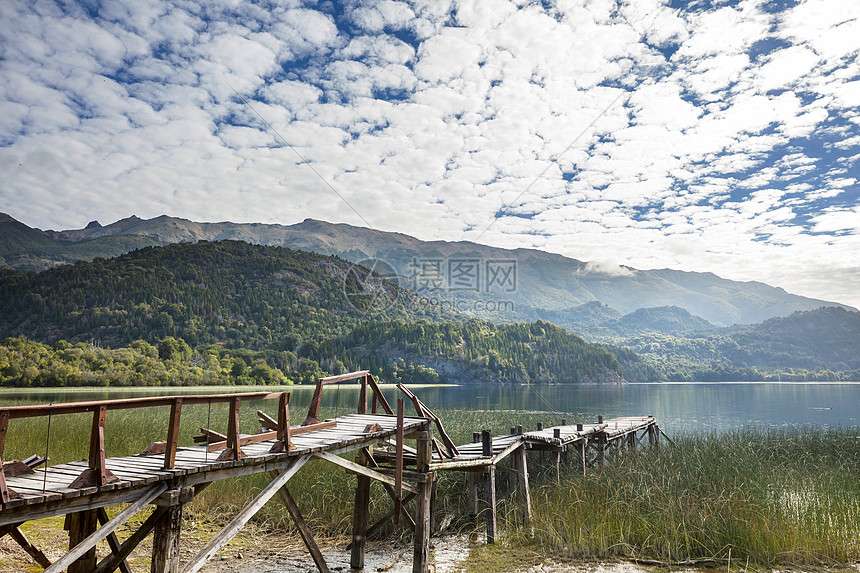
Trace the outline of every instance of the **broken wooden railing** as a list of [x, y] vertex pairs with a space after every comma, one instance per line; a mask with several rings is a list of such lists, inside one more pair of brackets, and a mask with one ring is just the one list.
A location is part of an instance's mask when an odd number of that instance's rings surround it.
[[266, 437], [254, 440], [261, 441], [277, 438], [272, 452], [288, 450], [290, 442], [289, 413], [289, 393], [256, 392], [252, 393], [151, 397], [114, 400], [0, 408], [0, 501], [6, 503], [17, 494], [6, 486], [6, 471], [32, 471], [31, 467], [24, 469], [16, 462], [2, 464], [9, 422], [14, 419], [55, 416], [64, 414], [93, 413], [88, 460], [88, 466], [68, 487], [79, 488], [109, 484], [119, 479], [106, 467], [105, 426], [108, 411], [171, 406], [165, 441], [152, 444], [144, 453], [151, 455], [164, 453], [163, 469], [174, 468], [178, 446], [181, 415], [183, 406], [194, 404], [206, 404], [229, 403], [228, 429], [223, 444], [210, 444], [211, 450], [224, 449], [219, 459], [242, 459], [241, 445], [252, 442], [247, 438], [239, 438], [239, 406], [242, 401], [279, 399], [279, 422], [276, 430]]

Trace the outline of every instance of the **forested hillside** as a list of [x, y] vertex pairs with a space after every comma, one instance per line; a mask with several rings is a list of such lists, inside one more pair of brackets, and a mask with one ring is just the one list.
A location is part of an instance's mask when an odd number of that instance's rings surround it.
[[756, 325], [736, 327], [703, 334], [684, 337], [650, 332], [615, 342], [640, 354], [660, 372], [660, 378], [670, 380], [774, 380], [791, 381], [814, 380], [860, 380], [860, 313], [839, 308], [825, 307], [817, 310], [794, 313], [788, 317], [772, 319]]
[[[389, 381], [432, 382], [472, 381], [526, 383], [618, 382], [623, 368], [609, 348], [591, 344], [549, 323], [497, 325], [443, 311], [414, 294], [335, 257], [232, 241], [212, 243], [180, 244], [138, 250], [114, 259], [78, 263], [41, 272], [0, 272], [0, 337], [12, 337], [0, 349], [0, 385], [179, 384], [310, 382], [323, 373], [338, 373], [346, 368], [371, 368]], [[632, 352], [620, 352], [626, 372], [645, 377], [649, 372]], [[389, 303], [382, 311], [367, 297], [351, 296], [358, 292], [376, 296]]]

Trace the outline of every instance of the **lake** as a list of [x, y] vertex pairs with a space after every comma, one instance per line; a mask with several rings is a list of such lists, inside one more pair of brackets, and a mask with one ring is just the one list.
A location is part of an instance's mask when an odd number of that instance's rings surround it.
[[[850, 427], [860, 425], [860, 383], [664, 383], [660, 384], [630, 384], [603, 386], [558, 385], [554, 386], [416, 386], [412, 388], [430, 408], [439, 412], [451, 409], [514, 410], [554, 413], [571, 421], [593, 421], [600, 414], [607, 418], [629, 415], [654, 415], [667, 433], [680, 432], [723, 431], [749, 426], [780, 427], [809, 425]], [[190, 393], [239, 392], [286, 389], [293, 393], [291, 411], [300, 412], [307, 408], [314, 388], [307, 386], [274, 387], [242, 387], [74, 389], [0, 389], [0, 403], [7, 405], [124, 398], [139, 396]], [[354, 411], [358, 392], [356, 385], [337, 385], [325, 387], [322, 405], [335, 408], [340, 412]], [[390, 402], [400, 393], [394, 387], [387, 386], [383, 389]]]

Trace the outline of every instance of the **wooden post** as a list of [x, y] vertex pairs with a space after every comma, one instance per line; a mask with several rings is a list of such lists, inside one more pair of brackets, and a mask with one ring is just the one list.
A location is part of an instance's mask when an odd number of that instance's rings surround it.
[[4, 451], [9, 419], [9, 411], [0, 411], [0, 502], [5, 503], [9, 501], [10, 497], [10, 492], [7, 485], [3, 468], [3, 455]]
[[106, 468], [105, 437], [105, 424], [107, 407], [103, 404], [93, 408], [93, 416], [88, 463], [88, 468], [70, 484], [68, 488], [78, 488], [92, 486], [101, 486], [119, 479]]
[[[84, 540], [97, 530], [97, 510], [87, 510], [85, 511], [68, 514], [67, 524], [67, 528], [69, 532], [69, 548], [70, 552]], [[96, 568], [97, 560], [97, 555], [95, 546], [94, 546], [82, 556], [68, 566], [68, 573], [90, 573]]]
[[245, 456], [240, 447], [239, 426], [239, 415], [240, 397], [232, 397], [230, 402], [227, 437], [226, 449], [218, 458], [219, 461], [228, 460], [238, 460], [244, 458]]
[[171, 405], [171, 409], [167, 437], [164, 463], [163, 467], [167, 470], [175, 467], [175, 458], [178, 445], [181, 412], [182, 406], [182, 398], [176, 398]]
[[[557, 483], [560, 483], [561, 463], [561, 447], [563, 446], [557, 445], [553, 451], [553, 461], [555, 470], [556, 480]], [[553, 437], [556, 439], [561, 440], [561, 432], [560, 428], [553, 428]]]
[[[366, 533], [368, 520], [370, 485], [370, 477], [358, 473], [355, 496], [353, 522], [353, 532], [351, 550], [350, 565], [352, 569], [362, 569], [364, 565]], [[358, 451], [356, 458], [356, 462], [362, 465], [367, 465], [363, 451]]]
[[360, 385], [358, 408], [357, 412], [360, 414], [366, 414], [367, 408], [367, 398], [368, 374], [361, 378]]
[[279, 398], [277, 429], [277, 437], [275, 442], [270, 449], [270, 453], [277, 453], [289, 451], [293, 448], [291, 441], [289, 406], [291, 394], [284, 391]]
[[[485, 483], [484, 500], [486, 508], [486, 528], [487, 544], [495, 543], [497, 522], [496, 509], [495, 466], [496, 465], [492, 464], [487, 467], [485, 478]], [[482, 444], [482, 456], [487, 457], [492, 457], [492, 438], [490, 430], [486, 429], [481, 432]]]
[[582, 470], [584, 478], [587, 474], [587, 464], [586, 453], [587, 441], [583, 439], [580, 443], [580, 447]]
[[492, 435], [489, 429], [486, 429], [481, 431], [482, 454], [484, 457], [488, 457], [492, 456]]
[[106, 414], [106, 406], [102, 405], [95, 409], [93, 417], [93, 424], [91, 436], [89, 459], [89, 467], [96, 471], [97, 485], [102, 486], [106, 480], [105, 428]]
[[495, 479], [496, 477], [495, 466], [494, 464], [487, 467], [485, 478], [485, 492], [486, 518], [486, 542], [489, 544], [494, 544], [496, 539], [497, 522], [496, 515], [496, 496]]
[[302, 424], [304, 426], [314, 424], [318, 422], [318, 418], [320, 405], [321, 395], [323, 384], [321, 379], [318, 381], [313, 394], [309, 408], [307, 417]]
[[520, 491], [521, 502], [523, 506], [523, 514], [526, 525], [530, 526], [532, 521], [532, 508], [530, 495], [529, 480], [526, 456], [525, 445], [523, 445], [515, 451], [513, 460], [517, 471], [518, 483]]
[[467, 480], [469, 513], [472, 517], [476, 517], [479, 511], [478, 502], [478, 486], [479, 476], [477, 472], [473, 471], [467, 471], [466, 474]]
[[397, 403], [396, 440], [395, 449], [395, 482], [393, 494], [394, 500], [394, 523], [398, 525], [402, 506], [402, 486], [404, 443], [404, 418], [405, 406], [403, 398], [398, 398]]
[[601, 468], [604, 464], [605, 460], [607, 440], [607, 436], [605, 432], [601, 430], [597, 434], [597, 456], [598, 464]]
[[418, 485], [416, 525], [414, 539], [413, 564], [413, 573], [430, 573], [430, 542], [431, 526], [430, 522], [431, 506], [431, 498], [435, 473], [428, 469], [432, 460], [432, 443], [433, 437], [432, 430], [428, 424], [425, 431], [418, 432], [416, 447], [416, 470], [424, 474], [425, 478]]
[[[474, 471], [469, 471], [467, 474], [468, 498], [470, 513], [473, 517], [477, 517], [478, 511], [479, 513], [478, 484], [480, 475]], [[474, 443], [481, 443], [481, 432], [473, 432], [472, 439]]]
[[179, 550], [183, 504], [175, 503], [168, 506], [164, 513], [156, 523], [153, 536], [152, 558], [151, 565], [151, 573], [175, 573], [179, 571]]

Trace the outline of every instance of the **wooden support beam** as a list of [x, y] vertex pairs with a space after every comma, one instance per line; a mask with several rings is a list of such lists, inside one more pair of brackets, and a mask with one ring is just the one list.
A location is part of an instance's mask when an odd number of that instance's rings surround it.
[[486, 514], [486, 543], [491, 544], [496, 542], [497, 522], [497, 516], [496, 489], [495, 485], [496, 477], [495, 466], [491, 465], [486, 469], [484, 499]]
[[112, 553], [101, 561], [92, 573], [111, 573], [117, 569], [125, 560], [128, 556], [152, 530], [167, 510], [167, 507], [156, 507], [155, 511], [151, 514], [131, 536], [122, 543], [117, 551]]
[[[286, 486], [282, 486], [279, 490], [280, 497], [292, 519], [310, 554], [320, 573], [330, 573], [327, 564], [313, 536], [312, 530], [308, 526], [303, 517], [294, 499]], [[278, 471], [272, 471], [268, 473], [274, 480], [278, 475]]]
[[[427, 418], [434, 422], [436, 426], [447, 453], [447, 457], [451, 458], [456, 457], [459, 453], [458, 449], [445, 430], [441, 421], [422, 401], [403, 384], [398, 384], [397, 387], [412, 401], [417, 414], [421, 417]], [[439, 452], [442, 453], [441, 447]]]
[[267, 414], [261, 410], [257, 410], [258, 419], [262, 428], [273, 431], [277, 430], [278, 426], [277, 421]]
[[[370, 486], [370, 477], [359, 471], [355, 493], [353, 519], [353, 530], [350, 554], [350, 565], [352, 569], [363, 569], [365, 562], [365, 548], [369, 508]], [[360, 467], [367, 463], [365, 451], [361, 451], [356, 455], [359, 462], [353, 465]]]
[[[87, 510], [68, 515], [66, 523], [69, 531], [69, 550], [72, 551], [95, 532], [97, 527], [97, 517], [96, 510]], [[95, 567], [97, 557], [95, 544], [92, 544], [78, 554], [74, 559], [70, 559], [68, 563], [68, 573], [88, 573]], [[61, 571], [66, 567], [55, 569]]]
[[361, 378], [360, 384], [358, 406], [357, 413], [362, 414], [367, 414], [367, 389], [368, 383], [367, 378], [367, 374]]
[[471, 471], [465, 473], [467, 478], [468, 502], [469, 512], [472, 517], [476, 517], [479, 511], [478, 485], [478, 473]]
[[582, 441], [580, 444], [580, 452], [582, 468], [583, 477], [587, 476], [587, 471], [586, 448], [586, 441]]
[[403, 461], [404, 431], [404, 401], [401, 397], [397, 402], [396, 446], [395, 447], [395, 481], [393, 493], [394, 507], [394, 522], [398, 525], [402, 504]]
[[88, 464], [89, 468], [85, 470], [69, 485], [70, 489], [104, 485], [120, 480], [106, 468], [105, 437], [106, 405], [103, 404], [93, 408], [93, 415]]
[[183, 503], [166, 506], [163, 514], [157, 521], [154, 528], [153, 542], [151, 558], [151, 573], [174, 573], [178, 570], [179, 562], [179, 553]]
[[3, 465], [3, 456], [9, 420], [10, 419], [8, 411], [0, 411], [0, 503], [5, 503], [10, 500], [14, 492], [11, 492], [7, 485]]
[[530, 527], [533, 521], [528, 471], [525, 448], [524, 444], [514, 452], [513, 460], [517, 472], [518, 480], [518, 487], [523, 508], [523, 512], [525, 523]]
[[[119, 554], [121, 546], [114, 531], [107, 536], [107, 541], [113, 555]], [[100, 525], [103, 526], [109, 522], [109, 519], [106, 511], [103, 507], [97, 509], [97, 518]], [[133, 573], [129, 565], [125, 559], [122, 559], [118, 565], [121, 573]]]
[[[238, 460], [246, 457], [240, 446], [239, 425], [239, 414], [240, 398], [234, 396], [230, 402], [226, 448], [218, 458], [218, 461], [227, 460]], [[212, 450], [210, 445], [210, 452]]]
[[180, 422], [182, 406], [182, 398], [175, 398], [171, 406], [164, 463], [164, 469], [172, 469], [175, 465], [175, 460], [179, 437]]
[[[377, 403], [382, 406], [384, 412], [389, 415], [394, 415], [394, 411], [390, 406], [372, 374], [368, 373], [368, 383], [373, 393], [374, 400], [379, 402]], [[376, 414], [376, 409], [372, 411]]]
[[200, 428], [201, 435], [196, 436], [195, 435], [193, 439], [195, 443], [205, 443], [209, 444], [221, 441], [226, 442], [228, 436], [207, 428]]
[[279, 400], [278, 413], [278, 420], [276, 426], [276, 440], [270, 449], [270, 453], [276, 453], [289, 451], [294, 448], [291, 442], [290, 419], [289, 413], [290, 393], [282, 393]]
[[47, 568], [51, 566], [51, 562], [48, 558], [39, 548], [32, 544], [18, 527], [14, 527], [8, 532], [13, 539], [22, 549], [29, 554], [34, 561], [44, 568]]
[[413, 557], [413, 573], [429, 573], [430, 569], [431, 499], [435, 472], [429, 471], [430, 464], [432, 460], [432, 431], [428, 426], [427, 431], [417, 433], [417, 458], [416, 469], [420, 472], [426, 472], [427, 478], [419, 483]]
[[[69, 567], [69, 573], [91, 573], [95, 568], [96, 563], [94, 557], [91, 563], [86, 564], [86, 569], [77, 569], [70, 566], [71, 564], [79, 565], [78, 559], [94, 549], [97, 543], [105, 538], [138, 512], [146, 505], [167, 489], [167, 485], [162, 483], [147, 490], [134, 502], [117, 515], [109, 522], [100, 528], [92, 532], [84, 539], [79, 542], [63, 557], [58, 560], [50, 567], [46, 569], [44, 573], [59, 573]], [[96, 520], [95, 510], [89, 510], [92, 514], [93, 525]], [[78, 525], [79, 531], [76, 535], [87, 529]], [[79, 516], [83, 517], [86, 512], [80, 512]], [[72, 538], [72, 530], [69, 537]]]
[[309, 460], [311, 456], [302, 456], [297, 458], [279, 474], [279, 476], [263, 489], [251, 503], [238, 513], [228, 525], [223, 529], [182, 568], [181, 573], [195, 573], [201, 569], [208, 560], [212, 557], [238, 533], [241, 529], [290, 478]]
[[[599, 466], [602, 467], [604, 464], [606, 456], [607, 442], [607, 436], [605, 431], [599, 431], [596, 436], [597, 440], [597, 461]], [[602, 423], [602, 415], [600, 418]]]
[[[394, 478], [390, 476], [368, 468], [364, 465], [353, 462], [327, 452], [315, 452], [313, 457], [338, 465], [358, 475], [384, 483], [393, 487], [397, 486]], [[418, 493], [418, 489], [406, 482], [401, 483], [402, 488], [414, 493]]]

